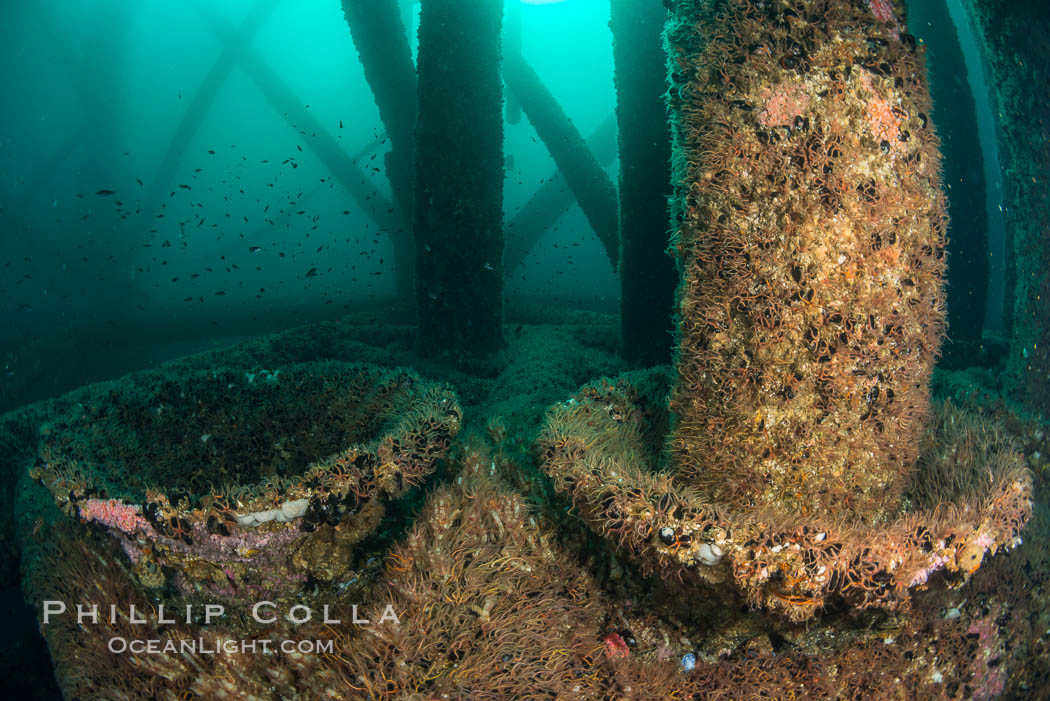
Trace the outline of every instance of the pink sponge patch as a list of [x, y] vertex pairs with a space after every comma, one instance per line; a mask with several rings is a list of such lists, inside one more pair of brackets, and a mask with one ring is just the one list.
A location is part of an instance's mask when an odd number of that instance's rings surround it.
[[139, 515], [138, 507], [125, 504], [118, 500], [113, 499], [109, 500], [89, 499], [79, 504], [80, 515], [83, 520], [95, 521], [108, 527], [117, 529], [125, 533], [131, 533], [141, 528], [145, 528], [149, 525], [146, 520]]
[[869, 5], [873, 13], [878, 20], [884, 23], [896, 23], [896, 17], [893, 10], [892, 3], [888, 0], [869, 0]]

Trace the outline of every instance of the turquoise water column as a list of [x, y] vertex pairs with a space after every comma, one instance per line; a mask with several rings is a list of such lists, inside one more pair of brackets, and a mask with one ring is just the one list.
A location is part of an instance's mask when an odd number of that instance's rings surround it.
[[615, 268], [619, 251], [616, 216], [617, 196], [615, 187], [583, 137], [535, 71], [522, 58], [508, 56], [505, 66], [507, 84], [556, 164]]
[[416, 127], [416, 174], [414, 212], [420, 349], [439, 355], [485, 355], [502, 347], [503, 232], [502, 213], [504, 171], [500, 34], [503, 0], [422, 0], [418, 52], [419, 112]]

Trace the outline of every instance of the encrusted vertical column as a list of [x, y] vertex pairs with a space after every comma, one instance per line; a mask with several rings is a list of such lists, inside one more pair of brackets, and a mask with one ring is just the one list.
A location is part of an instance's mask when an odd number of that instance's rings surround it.
[[1008, 242], [1007, 311], [1010, 323], [1011, 345], [1007, 368], [1008, 387], [1029, 406], [1043, 412], [1050, 411], [1050, 116], [1050, 43], [1045, 35], [1050, 18], [1050, 6], [1043, 2], [1017, 3], [1000, 0], [970, 0], [966, 3], [984, 43], [985, 55], [993, 75], [999, 120], [999, 140], [1003, 147], [1004, 169], [1004, 207]]
[[397, 0], [342, 0], [343, 11], [368, 82], [374, 94], [376, 104], [395, 150], [411, 150], [412, 131], [416, 118], [416, 77], [411, 52]]
[[902, 23], [898, 5], [888, 1], [805, 0], [790, 3], [749, 0], [674, 0], [667, 32], [673, 130], [674, 238], [683, 275], [677, 297], [679, 331], [672, 448], [678, 471], [713, 502], [740, 509], [763, 506], [792, 514], [826, 513], [874, 523], [896, 512], [902, 487], [917, 459], [920, 430], [928, 411], [928, 381], [943, 333], [946, 212], [940, 184], [938, 141], [933, 131], [922, 54]]
[[503, 232], [502, 207], [504, 173], [500, 36], [503, 4], [500, 0], [422, 0], [418, 62], [419, 114], [416, 126], [416, 172], [414, 226], [417, 248], [417, 293], [421, 347], [435, 353], [484, 354], [502, 347]]
[[670, 358], [673, 296], [676, 277], [672, 258], [667, 254], [669, 222], [667, 199], [670, 194], [670, 136], [664, 99], [666, 67], [662, 30], [668, 14], [663, 4], [649, 0], [612, 0], [610, 26], [613, 33], [620, 161], [619, 200], [620, 264], [623, 353], [632, 362], [648, 365], [666, 363]]
[[958, 36], [945, 0], [909, 2], [909, 23], [926, 46], [930, 87], [934, 105], [930, 116], [942, 136], [943, 176], [951, 219], [947, 233], [948, 270], [946, 279], [948, 330], [944, 361], [951, 367], [966, 366], [974, 363], [982, 339], [989, 282], [989, 225], [986, 207], [986, 185], [974, 96], [966, 77], [966, 66]]
[[[391, 141], [391, 150], [386, 154], [385, 166], [395, 201], [407, 222], [411, 223], [414, 145], [413, 129], [417, 113], [417, 91], [415, 67], [397, 0], [342, 0], [343, 11], [368, 82], [384, 125]], [[393, 239], [398, 295], [412, 295], [414, 283], [414, 272], [411, 236], [398, 236]]]
[[[513, 60], [522, 56], [522, 33], [521, 2], [512, 0], [505, 5], [504, 32], [504, 55]], [[514, 126], [520, 122], [522, 114], [522, 106], [510, 90], [506, 96], [506, 121]]]

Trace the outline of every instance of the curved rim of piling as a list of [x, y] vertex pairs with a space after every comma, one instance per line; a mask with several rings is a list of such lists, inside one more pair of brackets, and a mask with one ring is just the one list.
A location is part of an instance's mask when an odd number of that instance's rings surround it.
[[[735, 510], [705, 501], [698, 491], [679, 482], [671, 470], [654, 470], [659, 457], [652, 449], [653, 437], [644, 435], [658, 405], [666, 413], [666, 396], [653, 396], [643, 372], [588, 384], [571, 398], [550, 408], [536, 447], [541, 467], [561, 493], [567, 494], [583, 521], [642, 566], [643, 571], [697, 585], [731, 586], [751, 604], [796, 622], [808, 619], [836, 600], [852, 607], [897, 610], [907, 606], [911, 587], [924, 587], [938, 571], [953, 585], [962, 583], [979, 568], [985, 556], [1016, 547], [1032, 510], [1032, 478], [1021, 457], [1000, 434], [987, 440], [987, 452], [952, 500], [906, 510], [887, 522], [859, 527], [825, 514], [785, 515], [767, 509]], [[982, 430], [975, 418], [949, 405], [938, 407], [937, 421], [967, 424], [961, 430], [971, 439]], [[913, 478], [923, 479], [923, 468], [933, 474], [937, 466], [920, 467]]]
[[[373, 429], [365, 440], [347, 441], [336, 449], [312, 456], [299, 471], [283, 476], [260, 477], [245, 483], [221, 483], [195, 493], [154, 483], [141, 489], [123, 489], [119, 483], [120, 469], [136, 469], [135, 464], [123, 464], [118, 469], [92, 461], [103, 452], [101, 444], [82, 438], [89, 430], [107, 437], [124, 436], [130, 444], [150, 439], [103, 409], [101, 421], [111, 424], [100, 429], [100, 405], [127, 400], [119, 409], [149, 410], [156, 393], [135, 384], [100, 394], [96, 405], [82, 405], [42, 428], [38, 456], [29, 476], [47, 488], [64, 513], [124, 535], [171, 542], [179, 548], [248, 530], [274, 532], [295, 527], [309, 533], [324, 525], [334, 526], [359, 512], [371, 501], [397, 498], [424, 481], [446, 454], [461, 425], [461, 410], [451, 387], [424, 380], [412, 371], [351, 363], [319, 362], [294, 364], [270, 371], [205, 370], [165, 379], [168, 391], [200, 382], [226, 384], [234, 394], [253, 384], [269, 392], [257, 411], [276, 411], [275, 403], [301, 402], [304, 409], [341, 402], [354, 407]], [[209, 441], [210, 434], [185, 439]], [[310, 423], [311, 432], [324, 428]]]

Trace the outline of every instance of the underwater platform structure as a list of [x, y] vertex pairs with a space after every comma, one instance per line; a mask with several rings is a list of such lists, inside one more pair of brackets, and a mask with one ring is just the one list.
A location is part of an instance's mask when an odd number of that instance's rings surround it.
[[[299, 131], [348, 206], [365, 213], [389, 248], [392, 296], [337, 315], [307, 304], [284, 319], [208, 318], [238, 342], [154, 364], [138, 359], [100, 369], [107, 333], [186, 342], [194, 327], [147, 320], [28, 339], [2, 348], [9, 372], [0, 387], [5, 583], [35, 616], [0, 658], [11, 687], [28, 698], [105, 699], [1034, 699], [1050, 697], [1049, 331], [1050, 11], [1024, 2], [965, 0], [914, 8], [896, 0], [608, 0], [615, 109], [591, 134], [582, 133], [523, 47], [526, 5], [513, 0], [342, 0], [339, 8], [384, 129], [369, 150], [354, 155], [298, 98], [252, 43], [279, 0], [257, 0], [238, 27], [208, 3], [192, 3], [223, 49], [143, 189], [141, 209], [158, 212], [224, 76], [238, 66], [269, 104]], [[614, 272], [620, 296], [615, 310], [512, 298], [506, 290], [544, 235], [570, 207], [578, 207], [596, 258]], [[1004, 263], [989, 258], [987, 182], [978, 152], [975, 92], [949, 88], [964, 51], [978, 51], [991, 77], [1005, 204]], [[508, 133], [527, 122], [557, 169], [508, 217]], [[979, 44], [960, 48], [948, 24], [960, 15]]]

